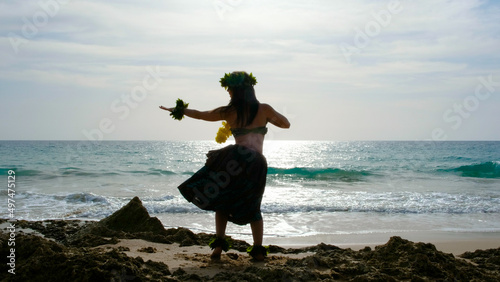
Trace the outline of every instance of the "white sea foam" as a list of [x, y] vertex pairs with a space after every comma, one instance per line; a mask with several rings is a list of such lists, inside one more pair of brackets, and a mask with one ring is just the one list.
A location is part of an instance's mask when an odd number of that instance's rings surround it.
[[[305, 236], [313, 234], [361, 234], [391, 231], [408, 232], [415, 230], [437, 230], [453, 232], [500, 232], [500, 221], [496, 220], [500, 214], [500, 177], [499, 173], [500, 142], [343, 142], [300, 142], [266, 141], [264, 153], [269, 165], [267, 184], [262, 206], [268, 236]], [[183, 198], [175, 188], [204, 164], [206, 151], [221, 147], [213, 142], [103, 142], [87, 146], [74, 142], [53, 141], [49, 142], [23, 142], [1, 141], [0, 146], [1, 161], [0, 170], [4, 176], [10, 168], [16, 170], [16, 218], [34, 220], [53, 218], [82, 218], [96, 220], [104, 218], [124, 205], [134, 196], [139, 196], [150, 213], [159, 217], [166, 226], [182, 226], [203, 230], [213, 230], [213, 213], [200, 210]], [[233, 226], [230, 232], [246, 235], [249, 231], [247, 227]], [[1, 210], [0, 217], [7, 218], [7, 210]], [[4, 193], [0, 201], [7, 201]], [[23, 152], [18, 155], [11, 152]]]

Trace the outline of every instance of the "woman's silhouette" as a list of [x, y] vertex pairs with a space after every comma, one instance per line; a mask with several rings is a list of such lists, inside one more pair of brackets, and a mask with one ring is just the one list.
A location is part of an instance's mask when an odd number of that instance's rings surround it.
[[[254, 242], [254, 246], [250, 255], [257, 260], [263, 260], [267, 251], [262, 247], [263, 235], [263, 223], [260, 206], [266, 182], [267, 162], [262, 154], [264, 137], [267, 132], [267, 122], [281, 128], [289, 128], [290, 124], [286, 117], [274, 110], [269, 104], [260, 104], [255, 95], [254, 87], [256, 80], [252, 75], [245, 72], [234, 72], [224, 76], [221, 80], [221, 85], [227, 89], [231, 98], [228, 105], [208, 111], [201, 111], [184, 108], [184, 115], [193, 118], [208, 121], [215, 121], [226, 120], [237, 143], [218, 150], [210, 151], [207, 155], [206, 165], [194, 175], [179, 186], [180, 191], [186, 199], [204, 210], [212, 210], [216, 212], [216, 239], [210, 244], [213, 249], [212, 259], [219, 259], [222, 251], [229, 249], [224, 239], [226, 227], [228, 220], [236, 224], [243, 225], [250, 223]], [[166, 108], [162, 106], [159, 108], [172, 112], [175, 108]]]

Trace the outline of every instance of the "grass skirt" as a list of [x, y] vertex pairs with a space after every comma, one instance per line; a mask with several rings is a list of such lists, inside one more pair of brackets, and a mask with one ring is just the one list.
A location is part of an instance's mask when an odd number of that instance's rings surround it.
[[263, 155], [246, 147], [239, 145], [230, 145], [221, 149], [207, 152], [207, 160], [204, 166], [190, 178], [180, 185], [178, 189], [185, 198], [203, 210], [223, 211], [228, 213], [230, 221], [236, 224], [242, 225], [262, 219], [260, 208], [263, 194], [265, 189], [267, 170], [267, 161]]

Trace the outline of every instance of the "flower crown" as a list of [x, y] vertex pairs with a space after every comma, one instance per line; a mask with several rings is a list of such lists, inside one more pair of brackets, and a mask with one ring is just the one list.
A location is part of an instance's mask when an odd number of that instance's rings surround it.
[[220, 80], [221, 86], [225, 88], [226, 90], [229, 88], [242, 87], [249, 86], [253, 86], [258, 83], [257, 82], [256, 78], [251, 74], [253, 73], [248, 74], [245, 72], [233, 72], [231, 73], [225, 73], [224, 78], [223, 76]]

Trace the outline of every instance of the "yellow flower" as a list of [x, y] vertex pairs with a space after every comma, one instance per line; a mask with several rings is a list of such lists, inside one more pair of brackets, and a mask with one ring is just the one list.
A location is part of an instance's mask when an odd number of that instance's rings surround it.
[[228, 138], [231, 134], [230, 127], [227, 122], [222, 122], [222, 127], [220, 127], [215, 138], [216, 142], [218, 143], [222, 143], [226, 142]]

